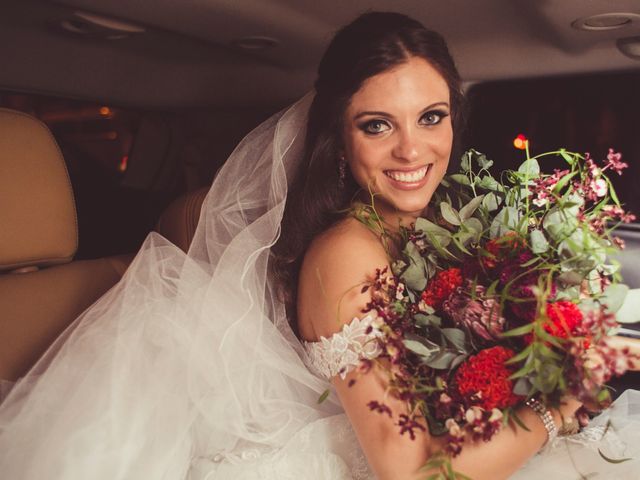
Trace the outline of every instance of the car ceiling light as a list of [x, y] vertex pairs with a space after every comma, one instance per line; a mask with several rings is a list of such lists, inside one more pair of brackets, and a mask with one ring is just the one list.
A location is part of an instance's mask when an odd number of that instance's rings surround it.
[[270, 37], [260, 36], [246, 36], [248, 37], [243, 37], [233, 40], [232, 44], [237, 47], [246, 50], [250, 50], [254, 51], [259, 50], [265, 50], [277, 46], [279, 42], [275, 39]]
[[621, 38], [617, 40], [616, 44], [619, 50], [625, 55], [631, 58], [636, 60], [640, 60], [640, 35], [635, 37]]
[[591, 31], [603, 31], [624, 28], [633, 24], [640, 25], [640, 15], [633, 13], [604, 13], [581, 18], [574, 21], [571, 25], [577, 29]]

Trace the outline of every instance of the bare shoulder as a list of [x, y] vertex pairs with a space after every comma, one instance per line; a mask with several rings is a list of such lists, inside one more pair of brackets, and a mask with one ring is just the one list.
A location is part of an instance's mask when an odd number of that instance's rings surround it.
[[386, 267], [389, 262], [387, 254], [378, 237], [354, 218], [348, 218], [329, 229], [314, 239], [305, 256], [300, 273], [298, 292], [298, 318], [300, 333], [308, 340], [316, 340], [321, 336], [328, 336], [337, 331], [355, 316], [360, 316], [364, 307], [369, 300], [368, 294], [361, 293], [362, 287], [374, 277], [376, 269]]

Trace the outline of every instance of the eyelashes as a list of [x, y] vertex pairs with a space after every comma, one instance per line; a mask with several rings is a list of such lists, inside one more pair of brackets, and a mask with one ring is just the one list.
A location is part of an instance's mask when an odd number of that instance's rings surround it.
[[390, 129], [390, 126], [387, 121], [376, 119], [375, 120], [371, 120], [363, 123], [359, 125], [359, 128], [367, 134], [376, 135], [381, 133]]
[[430, 125], [435, 125], [441, 122], [445, 118], [450, 114], [446, 111], [442, 110], [433, 110], [425, 113], [421, 118], [421, 120], [428, 119], [425, 124]]
[[[372, 119], [358, 124], [358, 128], [368, 135], [375, 136], [390, 130], [392, 127], [389, 121], [385, 119]], [[442, 122], [450, 113], [444, 110], [431, 110], [425, 113], [420, 117], [419, 124], [427, 126], [435, 126]]]

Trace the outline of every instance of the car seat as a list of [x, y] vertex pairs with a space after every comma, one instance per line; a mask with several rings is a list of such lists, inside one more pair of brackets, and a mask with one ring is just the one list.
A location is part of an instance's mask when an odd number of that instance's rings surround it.
[[155, 230], [184, 251], [187, 252], [195, 233], [204, 199], [208, 191], [208, 188], [202, 188], [186, 193], [174, 200], [164, 211], [157, 222]]
[[78, 234], [74, 196], [65, 163], [60, 150], [49, 129], [40, 121], [22, 112], [0, 108], [0, 380], [14, 381], [26, 373], [48, 347], [73, 320], [119, 280], [134, 256], [123, 255], [91, 260], [73, 261], [78, 244]]

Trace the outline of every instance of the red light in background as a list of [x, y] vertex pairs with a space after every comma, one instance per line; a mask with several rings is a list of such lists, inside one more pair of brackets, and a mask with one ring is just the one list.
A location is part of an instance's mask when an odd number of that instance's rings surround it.
[[125, 172], [127, 168], [128, 162], [128, 155], [124, 155], [123, 157], [122, 155], [120, 162], [118, 166], [118, 170], [121, 172]]

